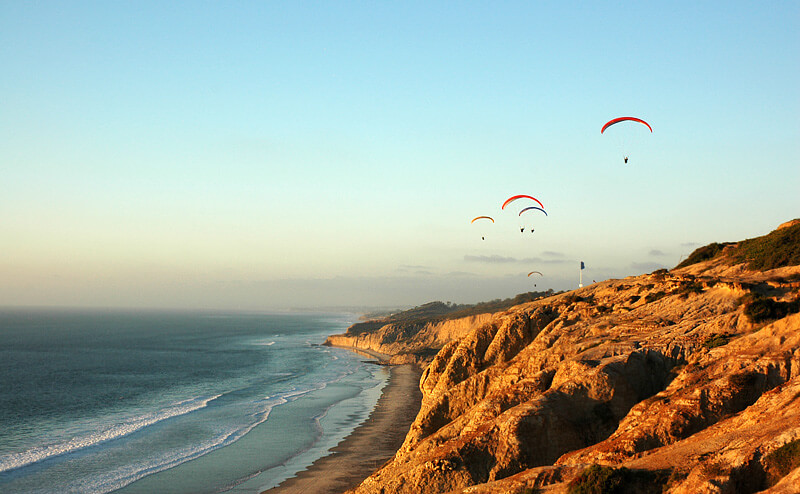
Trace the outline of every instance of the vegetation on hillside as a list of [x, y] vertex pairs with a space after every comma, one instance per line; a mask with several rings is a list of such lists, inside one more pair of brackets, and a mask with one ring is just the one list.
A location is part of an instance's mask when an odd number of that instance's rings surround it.
[[749, 269], [764, 271], [786, 266], [800, 265], [800, 223], [776, 230], [767, 235], [742, 241], [737, 244], [729, 242], [719, 243], [715, 242], [697, 249], [686, 259], [675, 267], [680, 268], [719, 257], [725, 255], [731, 264], [747, 263]]
[[748, 295], [750, 296], [743, 297], [744, 301], [744, 313], [750, 321], [755, 323], [780, 319], [790, 314], [800, 312], [800, 300], [787, 302], [774, 300], [770, 298], [753, 294]]
[[785, 266], [791, 266], [800, 264], [800, 223], [793, 226], [774, 231], [765, 236], [740, 242], [731, 256], [736, 263], [747, 262], [750, 269], [765, 271]]
[[730, 242], [719, 243], [715, 242], [699, 248], [694, 251], [684, 260], [675, 267], [680, 268], [684, 267], [715, 258], [722, 252], [725, 247], [733, 244]]
[[352, 325], [347, 331], [349, 335], [368, 333], [375, 331], [387, 324], [394, 323], [418, 324], [419, 325], [470, 316], [480, 314], [497, 312], [517, 305], [555, 295], [553, 289], [541, 292], [526, 292], [507, 299], [497, 299], [476, 304], [459, 304], [437, 301], [428, 303], [378, 319], [370, 320]]
[[600, 465], [592, 465], [572, 480], [568, 485], [568, 494], [616, 494], [647, 492], [658, 493], [662, 492], [671, 479], [669, 470], [648, 471], [644, 470], [633, 470], [623, 467], [617, 468]]
[[767, 476], [767, 486], [773, 486], [794, 469], [800, 467], [800, 440], [795, 440], [784, 445], [771, 453], [764, 458], [765, 469]]

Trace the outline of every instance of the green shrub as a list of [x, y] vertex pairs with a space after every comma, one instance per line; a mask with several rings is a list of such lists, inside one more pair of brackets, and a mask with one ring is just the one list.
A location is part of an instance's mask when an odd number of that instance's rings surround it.
[[472, 305], [458, 304], [438, 301], [428, 303], [403, 311], [392, 313], [384, 313], [380, 312], [368, 314], [365, 321], [353, 324], [347, 331], [347, 335], [354, 335], [372, 333], [377, 331], [387, 324], [394, 323], [399, 323], [408, 325], [405, 331], [409, 337], [424, 327], [426, 323], [456, 319], [472, 315], [501, 311], [520, 304], [552, 296], [557, 293], [551, 289], [541, 292], [526, 292], [505, 300], [497, 299]]
[[686, 259], [678, 264], [677, 268], [681, 268], [717, 257], [724, 254], [728, 256], [730, 264], [747, 263], [749, 269], [764, 271], [786, 266], [800, 265], [800, 223], [774, 231], [767, 235], [742, 241], [730, 249], [725, 248], [734, 244], [730, 242], [719, 243], [715, 242], [697, 249]]
[[767, 235], [742, 241], [731, 255], [736, 263], [747, 262], [750, 269], [766, 271], [786, 266], [800, 265], [800, 223], [793, 226], [774, 231]]
[[667, 485], [671, 477], [671, 470], [658, 470], [654, 471], [644, 470], [631, 470], [624, 467], [619, 468], [597, 465], [593, 465], [585, 470], [568, 484], [569, 494], [609, 494], [635, 492], [661, 493]]
[[800, 312], [800, 300], [792, 302], [779, 302], [769, 298], [755, 297], [745, 305], [744, 313], [751, 322], [756, 323], [771, 320], [781, 319], [792, 313]]
[[764, 458], [764, 466], [767, 477], [767, 485], [772, 486], [778, 483], [783, 477], [796, 468], [800, 467], [800, 440], [795, 440], [784, 445], [771, 453]]
[[680, 268], [712, 259], [721, 253], [725, 247], [732, 244], [731, 242], [719, 243], [715, 242], [699, 248], [692, 252], [689, 257], [676, 266], [676, 268]]
[[645, 298], [645, 302], [648, 303], [654, 302], [654, 301], [658, 300], [666, 295], [666, 293], [662, 291], [658, 291], [660, 292], [656, 292], [648, 294]]
[[596, 465], [592, 465], [569, 483], [569, 494], [611, 494], [621, 492], [624, 481], [625, 468], [616, 469], [611, 467]]
[[733, 337], [733, 335], [725, 334], [712, 334], [704, 341], [703, 346], [706, 348], [710, 349], [726, 345]]
[[676, 291], [680, 294], [697, 293], [701, 293], [704, 287], [703, 287], [702, 283], [694, 282], [681, 285]]

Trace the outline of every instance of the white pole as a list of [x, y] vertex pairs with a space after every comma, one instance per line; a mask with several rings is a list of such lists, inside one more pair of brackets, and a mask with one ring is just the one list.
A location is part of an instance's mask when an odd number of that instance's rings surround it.
[[579, 271], [580, 277], [579, 288], [581, 288], [583, 287], [582, 278], [582, 272], [583, 270], [582, 263], [580, 267], [579, 265]]

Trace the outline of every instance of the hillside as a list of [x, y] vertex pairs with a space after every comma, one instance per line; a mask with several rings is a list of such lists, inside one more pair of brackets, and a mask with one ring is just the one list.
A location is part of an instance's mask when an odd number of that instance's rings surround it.
[[[464, 317], [383, 322], [366, 331], [331, 337], [329, 344], [369, 349], [390, 355], [395, 362], [413, 361], [426, 367], [419, 385], [423, 393], [423, 405], [397, 455], [354, 490], [358, 493], [451, 492], [489, 493], [572, 492], [759, 492], [799, 492], [800, 472], [800, 266], [791, 253], [798, 251], [800, 222], [791, 223], [765, 236], [716, 249], [713, 254], [673, 270], [602, 282], [571, 292], [550, 296], [491, 313], [470, 314]], [[759, 257], [773, 260], [761, 269], [752, 260]]]
[[455, 304], [438, 301], [427, 303], [414, 308], [389, 314], [383, 317], [371, 318], [366, 321], [354, 324], [347, 330], [347, 335], [356, 335], [374, 331], [388, 324], [406, 324], [418, 326], [466, 317], [479, 314], [493, 313], [523, 303], [539, 299], [553, 294], [552, 289], [544, 292], [527, 292], [508, 299], [501, 299], [475, 304]]

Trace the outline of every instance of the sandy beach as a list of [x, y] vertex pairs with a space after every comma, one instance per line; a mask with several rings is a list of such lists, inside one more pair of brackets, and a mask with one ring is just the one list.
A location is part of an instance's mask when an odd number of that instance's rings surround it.
[[421, 374], [418, 368], [410, 365], [391, 366], [390, 379], [368, 420], [361, 425], [349, 436], [333, 449], [329, 455], [316, 461], [307, 469], [296, 476], [265, 492], [271, 494], [289, 494], [314, 492], [318, 494], [341, 493], [356, 486], [364, 479], [393, 456], [402, 443], [411, 423], [418, 413], [422, 396], [418, 386]]

